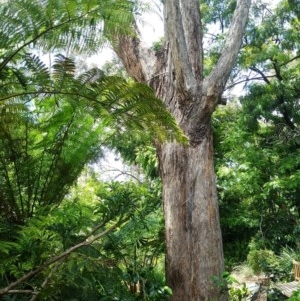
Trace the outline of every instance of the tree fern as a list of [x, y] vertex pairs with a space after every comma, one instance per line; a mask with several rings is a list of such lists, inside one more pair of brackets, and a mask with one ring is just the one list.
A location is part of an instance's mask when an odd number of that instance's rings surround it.
[[[127, 133], [127, 137], [146, 134], [151, 139], [176, 139], [184, 141], [185, 138], [163, 105], [148, 87], [116, 76], [106, 76], [103, 71], [95, 68], [79, 74], [71, 55], [96, 53], [112, 36], [131, 31], [132, 15], [138, 9], [134, 1], [118, 0], [101, 1], [97, 0], [16, 0], [1, 4], [0, 9], [1, 20], [0, 25], [0, 217], [0, 224], [13, 225], [24, 225], [23, 230], [30, 229], [32, 220], [37, 222], [36, 237], [29, 232], [16, 230], [23, 236], [22, 244], [13, 245], [9, 241], [3, 243], [4, 264], [0, 269], [0, 273], [5, 276], [5, 281], [12, 282], [27, 271], [33, 269], [50, 254], [61, 252], [61, 245], [57, 238], [59, 231], [55, 230], [55, 236], [48, 236], [49, 230], [40, 222], [45, 216], [49, 218], [48, 222], [52, 227], [51, 211], [62, 203], [85, 165], [101, 157], [101, 147], [110, 137], [112, 128], [116, 136]], [[114, 227], [134, 216], [141, 218], [141, 212], [145, 210], [145, 215], [153, 210], [138, 209], [139, 200], [131, 199], [131, 195], [122, 194], [110, 219], [118, 221]], [[40, 54], [49, 52], [55, 58], [53, 64], [47, 65]], [[95, 217], [83, 219], [80, 214], [81, 221], [91, 226]], [[95, 233], [104, 227], [102, 223], [94, 229]], [[106, 215], [98, 211], [98, 219], [103, 219]], [[22, 245], [22, 258], [16, 247]], [[36, 278], [33, 284], [39, 286], [40, 278]], [[75, 240], [69, 242], [63, 241], [64, 248]], [[45, 270], [47, 280], [51, 272]], [[77, 221], [71, 223], [79, 226]], [[61, 215], [65, 217], [65, 209]], [[86, 264], [91, 268], [94, 264]], [[76, 276], [81, 273], [71, 273]], [[109, 281], [108, 288], [112, 289]], [[111, 207], [107, 210], [112, 213]]]
[[[153, 124], [156, 119], [158, 124], [167, 125], [174, 129], [178, 137], [179, 131], [172, 119], [158, 100], [154, 96], [150, 89], [140, 84], [129, 83], [117, 77], [105, 78], [102, 72], [94, 69], [79, 77], [75, 77], [76, 69], [73, 61], [62, 55], [58, 54], [50, 73], [49, 69], [36, 54], [36, 49], [43, 51], [81, 52], [88, 53], [99, 50], [107, 36], [130, 31], [133, 14], [142, 7], [133, 1], [119, 0], [98, 1], [94, 0], [87, 1], [77, 0], [68, 1], [47, 0], [18, 0], [1, 5], [0, 11], [3, 21], [0, 25], [1, 38], [0, 43], [0, 86], [1, 92], [0, 101], [12, 100], [29, 103], [30, 99], [63, 95], [80, 101], [85, 100], [88, 106], [94, 101], [97, 105], [91, 104], [99, 110], [99, 114], [105, 113], [106, 117], [114, 117], [118, 120], [131, 125], [135, 124], [145, 128], [148, 119]], [[140, 118], [140, 123], [136, 118]]]
[[[137, 9], [132, 1], [96, 1], [20, 0], [2, 4], [0, 10], [2, 21], [0, 25], [0, 122], [1, 129], [0, 176], [3, 185], [0, 192], [0, 206], [6, 219], [21, 222], [31, 216], [39, 205], [58, 204], [76, 179], [85, 164], [100, 154], [100, 145], [106, 138], [108, 132], [103, 129], [109, 125], [119, 136], [126, 131], [134, 135], [137, 131], [146, 132], [153, 139], [178, 139], [184, 141], [184, 137], [169, 113], [148, 87], [116, 76], [105, 76], [101, 70], [95, 68], [79, 75], [74, 60], [58, 52], [68, 53], [82, 52], [86, 54], [97, 51], [111, 34], [115, 35], [124, 31], [129, 31], [133, 12]], [[53, 65], [48, 66], [37, 53], [41, 51], [53, 51], [56, 55]]]

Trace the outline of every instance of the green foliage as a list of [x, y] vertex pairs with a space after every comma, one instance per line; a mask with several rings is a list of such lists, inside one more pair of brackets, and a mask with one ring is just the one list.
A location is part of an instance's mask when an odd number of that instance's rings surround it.
[[229, 300], [234, 301], [241, 301], [246, 300], [249, 295], [250, 294], [248, 289], [247, 288], [245, 283], [239, 288], [231, 287], [229, 291]]
[[151, 47], [152, 50], [156, 52], [154, 53], [158, 53], [163, 50], [164, 44], [164, 40], [165, 39], [161, 38], [159, 40], [154, 42]]
[[235, 278], [230, 275], [230, 273], [225, 271], [226, 272], [223, 272], [221, 276], [214, 276], [213, 275], [212, 280], [217, 287], [222, 291], [224, 291], [228, 290], [228, 286], [232, 284], [237, 282]]
[[241, 286], [237, 286], [238, 282], [230, 273], [226, 272], [224, 272], [221, 277], [214, 276], [212, 279], [216, 286], [223, 292], [228, 291], [229, 300], [232, 301], [241, 301], [246, 300], [250, 293], [245, 284], [245, 283]]
[[1, 14], [2, 18], [1, 27], [1, 39], [0, 49], [11, 49], [7, 56], [0, 54], [5, 58], [0, 67], [4, 66], [18, 55], [23, 56], [25, 47], [31, 44], [36, 48], [44, 49], [47, 51], [55, 52], [61, 50], [75, 52], [83, 52], [94, 53], [103, 45], [105, 36], [109, 36], [113, 33], [129, 32], [129, 26], [132, 21], [132, 17], [133, 3], [128, 1], [102, 1], [100, 4], [97, 0], [88, 2], [79, 0], [61, 2], [56, 0], [30, 1], [26, 0], [18, 1], [11, 3], [5, 3], [1, 5]]
[[205, 40], [205, 44], [204, 51], [205, 52], [204, 59], [204, 74], [205, 76], [209, 75], [212, 69], [216, 64], [221, 54], [222, 50], [224, 46], [225, 38], [225, 34], [231, 21], [233, 12], [237, 1], [226, 1], [208, 0], [204, 0], [206, 1], [201, 1], [200, 5], [201, 15], [202, 29]]
[[[187, 140], [165, 107], [149, 87], [120, 77], [120, 73], [108, 75], [96, 68], [79, 73], [75, 61], [68, 56], [96, 53], [108, 40], [113, 43], [113, 37], [124, 32], [131, 34], [132, 16], [144, 7], [132, 1], [59, 1], [53, 0], [27, 1], [2, 2], [0, 9], [2, 21], [0, 25], [0, 179], [0, 285], [7, 288], [10, 283], [16, 290], [26, 289], [37, 293], [40, 300], [162, 300], [166, 300], [171, 293], [163, 276], [163, 221], [160, 204], [160, 184], [149, 180], [139, 185], [132, 183], [99, 183], [95, 178], [89, 182], [90, 187], [79, 191], [72, 187], [87, 164], [96, 161], [101, 155], [101, 146], [112, 144], [109, 139], [128, 139], [129, 148], [131, 139], [140, 138], [149, 150], [144, 153], [134, 145], [140, 153], [133, 155], [151, 177], [157, 177], [157, 161], [149, 142], [177, 139], [184, 144]], [[14, 295], [6, 294], [4, 299], [16, 299]], [[18, 296], [19, 300], [28, 300], [31, 296]], [[45, 62], [45, 54], [50, 55], [49, 64]], [[91, 190], [88, 197], [82, 192]]]
[[287, 299], [289, 300], [287, 301], [296, 301], [300, 299], [300, 289], [297, 290], [293, 292], [291, 297]]
[[[78, 76], [74, 62], [62, 54], [57, 54], [58, 51], [87, 54], [94, 49], [98, 50], [101, 45], [100, 39], [107, 37], [111, 41], [112, 37], [130, 30], [133, 16], [142, 6], [130, 1], [106, 1], [100, 4], [92, 1], [68, 1], [62, 4], [54, 0], [46, 1], [15, 1], [13, 6], [5, 3], [1, 7], [5, 21], [1, 23], [3, 35], [9, 37], [1, 39], [0, 50], [0, 76], [2, 80], [0, 101], [5, 105], [5, 110], [12, 105], [23, 105], [33, 98], [44, 99], [53, 96], [59, 104], [60, 98], [68, 98], [83, 103], [91, 110], [91, 106], [98, 118], [100, 115], [106, 122], [114, 120], [113, 125], [117, 133], [122, 133], [126, 129], [151, 130], [152, 138], [161, 139], [176, 137], [182, 141], [186, 141], [179, 128], [162, 103], [154, 95], [151, 89], [145, 85], [128, 81], [116, 76], [105, 77], [100, 70], [92, 69]], [[53, 66], [46, 66], [36, 52], [38, 51], [51, 51], [57, 55]], [[16, 29], [15, 25], [19, 17], [21, 19]], [[161, 128], [167, 126], [163, 131]]]
[[279, 255], [277, 255], [277, 261], [274, 265], [270, 266], [270, 269], [269, 274], [272, 275], [272, 280], [276, 282], [280, 281], [283, 282], [289, 282], [294, 280], [293, 267], [294, 262], [299, 260], [299, 250], [286, 247], [281, 250]]
[[283, 301], [287, 300], [287, 297], [283, 295], [280, 291], [274, 288], [272, 288], [268, 290], [267, 295], [267, 300], [270, 301]]
[[112, 76], [116, 76], [124, 78], [129, 78], [129, 77], [122, 63], [119, 58], [115, 57], [113, 57], [111, 61], [106, 61], [102, 67], [102, 69], [105, 75]]
[[[299, 213], [298, 209], [299, 193], [296, 181], [298, 173], [298, 149], [292, 136], [284, 143], [280, 134], [282, 123], [277, 120], [266, 122], [257, 117], [253, 118], [255, 112], [242, 102], [242, 106], [235, 106], [220, 110], [214, 114], [216, 170], [218, 177], [218, 189], [220, 200], [221, 221], [224, 235], [224, 248], [231, 250], [228, 244], [238, 238], [239, 242], [246, 245], [254, 236], [260, 248], [272, 249], [278, 254], [283, 246], [296, 247], [298, 243], [296, 238], [299, 230]], [[258, 101], [263, 94], [257, 95], [246, 103], [250, 105]], [[263, 108], [261, 112], [268, 114], [268, 108]], [[245, 236], [240, 235], [241, 228]], [[250, 118], [253, 122], [249, 123]]]
[[156, 152], [154, 147], [150, 145], [143, 147], [138, 147], [137, 151], [136, 152], [136, 162], [142, 169], [146, 176], [147, 176], [152, 179], [157, 179], [159, 178], [158, 165], [158, 159], [156, 155]]
[[[134, 3], [125, 1], [101, 2], [68, 1], [63, 4], [53, 0], [46, 1], [16, 1], [12, 4], [4, 3], [1, 7], [1, 14], [4, 21], [0, 23], [2, 37], [0, 44], [0, 95], [0, 127], [1, 131], [0, 176], [3, 187], [0, 192], [0, 205], [2, 218], [7, 221], [21, 224], [35, 213], [40, 204], [45, 209], [45, 205], [59, 204], [79, 175], [84, 165], [98, 158], [101, 153], [99, 145], [111, 135], [121, 136], [126, 132], [133, 137], [136, 132], [147, 132], [147, 137], [161, 141], [167, 139], [177, 139], [183, 142], [187, 140], [162, 103], [147, 86], [115, 76], [105, 76], [101, 70], [94, 68], [79, 75], [74, 60], [56, 52], [78, 52], [88, 54], [89, 51], [96, 51], [101, 45], [101, 39], [130, 30], [133, 13], [137, 8]], [[38, 55], [39, 51], [51, 51], [56, 53], [53, 64], [47, 65], [43, 57]], [[113, 128], [112, 132], [107, 131], [108, 127]]]
[[259, 177], [256, 170], [249, 166], [245, 157], [251, 137], [242, 128], [238, 117], [242, 112], [238, 106], [233, 104], [224, 109], [217, 110], [213, 116], [215, 156], [215, 167], [218, 178], [217, 186], [218, 190], [221, 222], [225, 257], [226, 261], [227, 269], [241, 262], [245, 261], [248, 253], [248, 245], [251, 239], [258, 229], [259, 219], [259, 213], [256, 212], [255, 206], [251, 206], [254, 192], [260, 187], [257, 181]]
[[275, 255], [273, 251], [264, 249], [255, 249], [255, 244], [251, 243], [251, 249], [248, 255], [247, 261], [249, 265], [253, 270], [257, 274], [263, 273], [267, 276], [274, 282], [289, 282], [294, 280], [294, 275], [292, 274], [293, 266], [293, 262], [298, 260], [299, 256], [299, 251], [288, 248], [282, 248], [282, 249], [279, 255]]
[[221, 1], [211, 0], [208, 0], [201, 2], [201, 11], [203, 15], [202, 18], [203, 18], [203, 22], [205, 26], [213, 24], [219, 25], [222, 33], [223, 33], [226, 28], [228, 28], [236, 3], [235, 1]]
[[[155, 298], [160, 298], [169, 294], [163, 288], [164, 279], [159, 279], [154, 267], [161, 264], [161, 255], [164, 251], [164, 244], [162, 239], [163, 235], [163, 226], [162, 213], [160, 210], [160, 202], [159, 191], [155, 192], [152, 188], [145, 190], [145, 188], [136, 186], [136, 192], [135, 197], [140, 198], [135, 201], [135, 207], [140, 201], [143, 211], [136, 212], [139, 216], [134, 218], [124, 226], [122, 231], [110, 234], [105, 242], [105, 248], [106, 252], [114, 254], [121, 260], [123, 271], [124, 280], [132, 293], [138, 293], [141, 298], [149, 298], [149, 300], [155, 300]], [[126, 199], [126, 193], [128, 190], [128, 182], [124, 185], [117, 183], [113, 183], [113, 185], [109, 184], [109, 195], [100, 195], [101, 199], [109, 199], [109, 205], [118, 198]], [[116, 187], [118, 190], [116, 194]]]
[[268, 272], [269, 270], [269, 266], [271, 266], [275, 264], [277, 260], [277, 259], [274, 253], [270, 250], [258, 250], [254, 249], [250, 251], [248, 255], [247, 260], [251, 268], [253, 269], [254, 273], [259, 274], [263, 272]]
[[[2, 184], [0, 205], [2, 209], [1, 216], [7, 221], [19, 223], [23, 223], [25, 219], [32, 216], [39, 206], [43, 206], [60, 203], [73, 183], [77, 179], [85, 164], [97, 159], [101, 153], [99, 146], [101, 135], [103, 135], [103, 123], [97, 122], [83, 105], [65, 97], [58, 98], [50, 95], [42, 100], [35, 98], [16, 111], [10, 111], [5, 101], [1, 103], [2, 112], [4, 112], [0, 117], [1, 134], [0, 139], [1, 150], [0, 155], [0, 176]], [[60, 70], [67, 60], [59, 58], [55, 65], [54, 76], [58, 75], [55, 70]], [[69, 61], [69, 71], [73, 66]]]
[[[87, 203], [84, 199], [78, 199], [79, 194], [75, 194], [76, 200], [71, 197], [52, 209], [47, 215], [40, 215], [29, 220], [25, 225], [6, 236], [4, 229], [0, 232], [5, 239], [2, 243], [5, 247], [0, 263], [1, 287], [20, 277], [25, 273], [35, 269], [48, 260], [85, 240], [88, 235], [94, 236], [110, 228], [118, 221], [122, 219], [128, 221], [112, 232], [89, 244], [84, 245], [51, 265], [38, 274], [32, 279], [27, 280], [26, 285], [41, 290], [40, 297], [44, 300], [73, 300], [74, 296], [80, 299], [99, 300], [112, 300], [117, 297], [126, 300], [164, 300], [171, 293], [169, 288], [165, 287], [165, 281], [163, 277], [163, 256], [164, 246], [162, 238], [163, 232], [163, 224], [159, 193], [146, 185], [127, 183], [108, 183], [94, 182], [94, 190], [98, 198], [91, 203]], [[24, 287], [21, 282], [18, 288]]]

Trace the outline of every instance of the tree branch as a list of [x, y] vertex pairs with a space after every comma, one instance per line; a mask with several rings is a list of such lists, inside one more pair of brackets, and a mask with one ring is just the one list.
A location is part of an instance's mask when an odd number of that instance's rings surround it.
[[295, 60], [300, 58], [300, 55], [298, 55], [294, 57], [284, 63], [280, 64], [280, 67], [285, 66], [294, 61]]
[[201, 81], [203, 78], [203, 47], [202, 43], [203, 37], [201, 20], [199, 4], [199, 0], [181, 0], [182, 16], [183, 25], [188, 53], [188, 55], [192, 70], [194, 76], [197, 81]]
[[27, 294], [34, 295], [34, 296], [38, 295], [38, 292], [31, 290], [10, 290], [6, 293], [9, 294]]
[[87, 95], [80, 94], [80, 93], [76, 91], [72, 92], [55, 90], [50, 91], [48, 90], [41, 90], [41, 89], [37, 91], [30, 91], [28, 92], [24, 90], [24, 91], [12, 94], [6, 95], [0, 98], [0, 102], [3, 101], [13, 98], [19, 97], [27, 95], [33, 95], [31, 96], [38, 95], [42, 95], [40, 94], [49, 95], [65, 95], [81, 97], [91, 101], [98, 102], [94, 97], [91, 97]]
[[[193, 76], [191, 64], [189, 59], [189, 55], [183, 21], [183, 14], [188, 13], [184, 11], [187, 9], [186, 5], [181, 6], [181, 0], [167, 0], [165, 6], [166, 33], [166, 37], [171, 49], [172, 62], [175, 70], [176, 82], [178, 90], [190, 90], [190, 85], [195, 86], [195, 77]], [[185, 25], [186, 29], [189, 29], [190, 23]], [[186, 37], [190, 40], [190, 34]], [[187, 16], [184, 18], [186, 22], [186, 20]]]
[[52, 264], [64, 258], [68, 257], [71, 253], [84, 246], [90, 245], [91, 244], [95, 241], [112, 232], [117, 228], [124, 223], [129, 220], [129, 216], [124, 218], [120, 218], [118, 222], [108, 229], [96, 235], [92, 236], [93, 231], [87, 236], [85, 240], [80, 243], [76, 245], [71, 247], [64, 252], [54, 257], [43, 264], [34, 270], [31, 271], [2, 289], [0, 289], [0, 296], [7, 294], [10, 291], [21, 283], [29, 279], [30, 279], [48, 267]]
[[212, 87], [212, 91], [208, 91], [208, 95], [215, 95], [219, 93], [222, 93], [228, 79], [231, 71], [235, 63], [242, 43], [242, 39], [248, 18], [249, 11], [251, 0], [238, 0], [236, 8], [234, 12], [233, 18], [230, 26], [222, 53], [216, 65], [207, 79], [207, 87]]
[[140, 38], [140, 33], [138, 27], [134, 21], [133, 26], [133, 35], [121, 35], [116, 38], [117, 42], [111, 41], [113, 48], [115, 52], [122, 62], [126, 70], [131, 77], [138, 82], [147, 83], [153, 75], [154, 71], [154, 67], [156, 60], [155, 56], [152, 50], [147, 48], [142, 45]]
[[[265, 78], [264, 77], [248, 77], [250, 78], [246, 77], [248, 78], [238, 81], [226, 86], [225, 90], [229, 90], [236, 86], [240, 84], [249, 82], [254, 81], [265, 81]], [[267, 76], [269, 77], [265, 77], [268, 79], [268, 78], [272, 78], [276, 76]]]
[[257, 68], [253, 66], [254, 67], [250, 67], [250, 71], [251, 70], [261, 75], [262, 79], [266, 82], [265, 83], [269, 85], [270, 83], [269, 79], [268, 78], [263, 72], [264, 71], [262, 71]]
[[[42, 290], [46, 286], [48, 282], [51, 278], [54, 273], [58, 268], [64, 261], [66, 257], [64, 258], [58, 262], [56, 264], [52, 270], [51, 270], [49, 274], [43, 282], [41, 286]], [[29, 301], [36, 301], [40, 292], [40, 291], [34, 294], [33, 295]]]

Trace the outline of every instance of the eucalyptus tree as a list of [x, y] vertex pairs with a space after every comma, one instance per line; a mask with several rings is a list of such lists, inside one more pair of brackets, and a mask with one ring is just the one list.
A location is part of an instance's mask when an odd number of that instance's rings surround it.
[[167, 250], [167, 281], [173, 292], [172, 300], [209, 300], [226, 298], [219, 289], [215, 287], [212, 281], [212, 276], [221, 276], [224, 268], [223, 264], [222, 241], [219, 218], [215, 177], [213, 163], [211, 116], [217, 106], [221, 101], [221, 97], [242, 43], [242, 39], [249, 11], [250, 1], [245, 0], [237, 1], [235, 9], [223, 48], [215, 65], [205, 77], [204, 72], [205, 50], [203, 46], [204, 27], [201, 8], [197, 0], [166, 0], [164, 4], [164, 22], [165, 26], [164, 43], [157, 51], [144, 47], [134, 21], [131, 26], [136, 29], [135, 35], [119, 35], [119, 42], [112, 42], [115, 51], [123, 63], [129, 75], [138, 82], [146, 83], [155, 90], [157, 96], [162, 99], [182, 130], [189, 140], [189, 145], [184, 145], [176, 142], [168, 143], [157, 143], [156, 147], [160, 165], [160, 172], [163, 184], [163, 193], [165, 220], [165, 227]]
[[[63, 49], [65, 53], [87, 51], [91, 53], [103, 40], [104, 36], [109, 39], [128, 72], [135, 81], [147, 84], [155, 90], [157, 96], [162, 99], [184, 133], [189, 139], [188, 146], [178, 142], [166, 143], [156, 140], [157, 151], [160, 162], [160, 171], [163, 182], [163, 192], [166, 227], [167, 255], [167, 280], [174, 293], [173, 300], [199, 300], [222, 299], [222, 293], [212, 284], [211, 276], [221, 276], [223, 269], [223, 259], [213, 162], [211, 116], [219, 101], [240, 48], [251, 0], [238, 0], [223, 49], [216, 64], [208, 74], [204, 76], [203, 20], [199, 2], [195, 0], [177, 1], [166, 0], [164, 4], [165, 18], [165, 34], [163, 47], [157, 51], [145, 49], [140, 41], [133, 16], [138, 9], [133, 1], [120, 0], [116, 1], [16, 1], [1, 5], [1, 59], [0, 68], [2, 84], [1, 90], [2, 100], [7, 105], [9, 101], [27, 103], [28, 98], [50, 95], [57, 99], [58, 95], [67, 95], [74, 98], [97, 101], [99, 111], [104, 115], [117, 112], [125, 112], [132, 124], [149, 124], [158, 130], [160, 125], [171, 124], [178, 137], [179, 133], [171, 118], [153, 98], [142, 97], [143, 93], [136, 98], [133, 93], [126, 93], [126, 97], [115, 97], [106, 89], [99, 94], [97, 82], [102, 76], [92, 76], [82, 82], [70, 75], [68, 69], [61, 69], [58, 85], [54, 85], [55, 78], [40, 65], [36, 66], [32, 55], [27, 56], [33, 47], [57, 53]], [[19, 68], [25, 61], [26, 56], [33, 68], [27, 69], [28, 64], [21, 73]], [[132, 83], [131, 85], [148, 91], [147, 96], [152, 95], [144, 86]], [[111, 111], [101, 105], [105, 102], [111, 105]], [[121, 123], [115, 122], [121, 132], [125, 130]], [[115, 103], [119, 105], [120, 110], [116, 110]], [[67, 59], [62, 66], [68, 66]]]

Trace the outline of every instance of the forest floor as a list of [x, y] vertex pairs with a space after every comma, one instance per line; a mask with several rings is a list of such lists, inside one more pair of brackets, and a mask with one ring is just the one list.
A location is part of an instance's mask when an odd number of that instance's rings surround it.
[[267, 299], [267, 291], [269, 284], [269, 279], [267, 278], [263, 275], [254, 275], [252, 271], [249, 267], [245, 266], [240, 266], [235, 269], [231, 274], [234, 279], [238, 281], [237, 287], [241, 286], [245, 284], [251, 292], [252, 288], [256, 286], [259, 290], [250, 297], [246, 299], [248, 300], [255, 301], [266, 301]]

